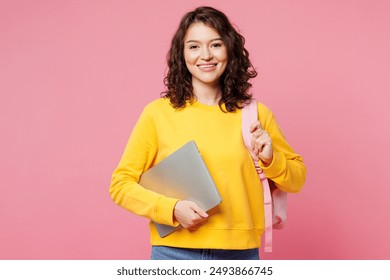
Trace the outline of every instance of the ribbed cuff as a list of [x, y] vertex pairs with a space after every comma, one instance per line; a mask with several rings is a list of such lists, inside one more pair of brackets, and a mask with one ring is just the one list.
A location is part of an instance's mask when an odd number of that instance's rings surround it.
[[155, 221], [160, 224], [165, 224], [171, 226], [175, 226], [175, 227], [179, 225], [179, 222], [175, 221], [174, 220], [174, 216], [173, 214], [174, 208], [176, 204], [179, 200], [162, 196], [158, 202], [157, 205], [155, 215]]
[[265, 167], [261, 161], [259, 161], [259, 163], [262, 170], [263, 170], [267, 177], [271, 179], [279, 176], [286, 170], [287, 162], [285, 155], [283, 153], [274, 151], [273, 158], [273, 159], [270, 165], [266, 166]]

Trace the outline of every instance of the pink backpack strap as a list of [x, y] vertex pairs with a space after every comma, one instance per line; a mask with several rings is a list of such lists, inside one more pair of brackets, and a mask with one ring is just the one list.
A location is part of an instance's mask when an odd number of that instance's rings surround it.
[[251, 143], [252, 135], [250, 132], [250, 127], [254, 122], [258, 120], [257, 100], [252, 99], [250, 103], [245, 105], [242, 110], [242, 133], [244, 142], [247, 149], [250, 153], [252, 157], [255, 167], [261, 181], [263, 189], [264, 199], [265, 228], [265, 232], [264, 249], [265, 252], [272, 252], [272, 201], [270, 187], [267, 179], [263, 171], [260, 167], [257, 157], [251, 153]]

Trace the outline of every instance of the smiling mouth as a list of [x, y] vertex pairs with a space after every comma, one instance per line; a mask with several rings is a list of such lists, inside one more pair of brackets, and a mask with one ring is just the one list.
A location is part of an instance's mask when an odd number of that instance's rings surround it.
[[205, 69], [216, 67], [218, 63], [214, 63], [212, 64], [202, 64], [196, 65], [200, 68]]

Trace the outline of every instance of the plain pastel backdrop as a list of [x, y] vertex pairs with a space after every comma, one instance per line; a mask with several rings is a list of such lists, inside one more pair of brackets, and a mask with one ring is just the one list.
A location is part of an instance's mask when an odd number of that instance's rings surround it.
[[390, 259], [390, 186], [389, 182], [390, 102], [390, 0], [367, 0], [189, 1], [61, 0], [54, 1], [0, 0], [0, 131], [1, 135], [0, 156], [0, 259], [148, 259], [150, 255], [148, 221], [115, 205], [108, 193], [112, 173], [120, 158], [132, 129], [144, 105], [156, 98], [164, 90], [163, 79], [166, 72], [165, 58], [172, 37], [184, 13], [200, 5], [210, 5], [223, 10], [246, 38], [246, 46], [259, 75], [253, 82], [254, 96], [272, 109], [289, 142], [302, 155], [307, 166], [307, 182], [302, 192], [289, 198], [289, 218], [286, 230], [275, 232], [273, 253], [261, 253], [262, 259]]

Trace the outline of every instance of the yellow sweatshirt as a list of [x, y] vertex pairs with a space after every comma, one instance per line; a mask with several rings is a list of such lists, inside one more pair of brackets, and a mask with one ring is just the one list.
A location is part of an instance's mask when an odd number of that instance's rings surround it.
[[[189, 141], [194, 139], [222, 198], [222, 203], [210, 211], [207, 222], [195, 230], [180, 229], [161, 239], [154, 225], [150, 223], [151, 244], [190, 248], [239, 249], [256, 248], [260, 246], [260, 237], [264, 230], [263, 194], [261, 184], [249, 153], [244, 145], [241, 129], [241, 110], [231, 113], [222, 112], [218, 106], [209, 106], [197, 102], [189, 104], [183, 109], [176, 110], [170, 104], [169, 99], [161, 98], [152, 102], [145, 107], [129, 139], [123, 155], [112, 177], [110, 192], [112, 199], [120, 206], [134, 213], [148, 218], [161, 224], [178, 225], [173, 219], [173, 209], [178, 200], [174, 198], [164, 196], [146, 189], [137, 183], [141, 174]], [[262, 166], [267, 177], [271, 179], [284, 191], [297, 192], [303, 187], [306, 170], [301, 157], [295, 153], [286, 141], [271, 111], [259, 102], [258, 107], [259, 119], [263, 128], [269, 132], [273, 142], [274, 155], [273, 162], [267, 167]]]

